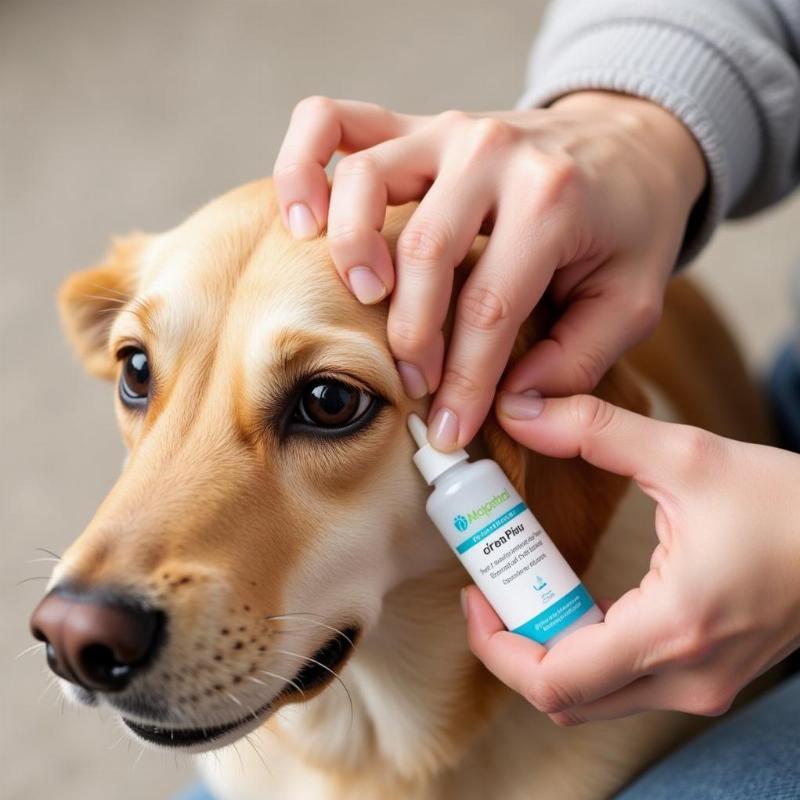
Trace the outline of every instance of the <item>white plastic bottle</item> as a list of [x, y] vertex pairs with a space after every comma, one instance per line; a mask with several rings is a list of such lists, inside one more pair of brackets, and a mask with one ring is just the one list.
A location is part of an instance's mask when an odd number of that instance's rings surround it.
[[427, 513], [454, 551], [509, 631], [525, 636], [549, 647], [579, 627], [602, 621], [603, 615], [583, 585], [496, 462], [486, 459], [471, 463], [465, 450], [446, 453], [437, 450], [428, 443], [425, 423], [412, 413], [407, 422], [419, 449], [414, 456], [414, 462], [428, 484], [435, 487], [426, 504]]

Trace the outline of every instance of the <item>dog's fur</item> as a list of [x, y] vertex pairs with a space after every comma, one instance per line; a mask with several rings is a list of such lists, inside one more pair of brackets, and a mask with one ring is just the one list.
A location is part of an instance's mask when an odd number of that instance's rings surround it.
[[[89, 698], [137, 721], [196, 728], [257, 716], [216, 746], [250, 733], [253, 746], [203, 757], [209, 782], [222, 800], [282, 798], [601, 798], [609, 795], [693, 728], [690, 717], [664, 712], [568, 729], [557, 727], [489, 675], [468, 651], [458, 596], [468, 577], [423, 512], [428, 490], [411, 464], [412, 444], [404, 426], [407, 414], [426, 407], [405, 397], [384, 336], [386, 306], [362, 307], [336, 277], [323, 239], [299, 244], [285, 234], [268, 180], [226, 194], [165, 235], [134, 235], [116, 243], [105, 263], [72, 276], [61, 291], [61, 305], [68, 333], [90, 372], [108, 379], [118, 375], [115, 353], [131, 343], [146, 346], [155, 372], [155, 392], [146, 414], [131, 413], [117, 401], [118, 416], [129, 454], [122, 476], [56, 570], [51, 586], [66, 580], [87, 587], [109, 586], [133, 592], [168, 614], [168, 635], [155, 664], [122, 694]], [[623, 480], [575, 460], [550, 460], [518, 447], [489, 419], [472, 451], [498, 459], [570, 562], [598, 596], [617, 594], [639, 581], [653, 547], [652, 507]], [[666, 308], [679, 307], [694, 320], [650, 344], [635, 373], [623, 363], [610, 370], [596, 394], [628, 408], [672, 418], [705, 423], [720, 398], [736, 397], [744, 404], [726, 416], [726, 433], [758, 439], [754, 397], [735, 350], [717, 320], [690, 286], [673, 287]], [[298, 383], [317, 373], [340, 377], [386, 399], [383, 408], [362, 431], [343, 439], [283, 435], [280, 425]], [[345, 625], [361, 632], [347, 665], [308, 698], [284, 689], [306, 659]], [[553, 315], [543, 302], [521, 330], [515, 354], [543, 335]], [[410, 209], [391, 209], [384, 232], [393, 246]], [[692, 326], [717, 343], [713, 352], [701, 349]], [[695, 377], [691, 391], [680, 390], [680, 371]], [[272, 717], [256, 711], [272, 700]], [[462, 270], [468, 270], [481, 246], [479, 242]]]

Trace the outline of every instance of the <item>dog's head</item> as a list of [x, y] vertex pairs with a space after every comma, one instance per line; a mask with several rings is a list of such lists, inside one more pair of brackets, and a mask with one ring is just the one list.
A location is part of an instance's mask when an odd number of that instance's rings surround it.
[[[211, 203], [177, 228], [159, 236], [134, 235], [116, 243], [105, 263], [70, 277], [61, 292], [61, 305], [68, 333], [90, 373], [115, 380], [117, 415], [129, 453], [121, 476], [83, 534], [65, 554], [32, 621], [34, 634], [47, 642], [48, 661], [79, 701], [110, 705], [139, 737], [159, 745], [200, 749], [226, 744], [259, 725], [279, 704], [303, 699], [324, 689], [358, 640], [377, 623], [386, 593], [403, 581], [452, 559], [423, 513], [427, 490], [411, 463], [413, 446], [404, 424], [409, 411], [425, 409], [406, 398], [385, 339], [386, 306], [362, 307], [338, 281], [323, 240], [296, 243], [283, 231], [269, 181], [245, 186]], [[622, 484], [577, 462], [531, 461], [489, 421], [482, 432], [486, 448], [502, 463], [575, 567], [582, 570], [621, 492]], [[602, 385], [602, 394], [630, 406], [639, 402], [629, 382], [614, 373]], [[409, 212], [400, 208], [390, 213], [385, 234], [393, 242]], [[519, 348], [541, 333], [542, 319], [522, 326]]]

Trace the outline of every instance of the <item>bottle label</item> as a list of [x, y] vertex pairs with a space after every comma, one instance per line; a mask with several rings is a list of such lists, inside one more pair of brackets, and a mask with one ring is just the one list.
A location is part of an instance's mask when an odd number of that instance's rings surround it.
[[532, 513], [513, 488], [508, 487], [495, 494], [473, 511], [457, 514], [451, 522], [446, 537], [466, 568], [509, 630], [543, 644], [573, 623], [594, 605], [592, 598]]
[[455, 547], [458, 554], [462, 555], [517, 516], [526, 510], [525, 503], [518, 503], [492, 522], [486, 525]]
[[544, 643], [567, 627], [590, 609], [594, 604], [593, 600], [581, 582], [575, 588], [559, 600], [524, 624], [513, 629], [513, 632], [534, 640], [540, 643]]

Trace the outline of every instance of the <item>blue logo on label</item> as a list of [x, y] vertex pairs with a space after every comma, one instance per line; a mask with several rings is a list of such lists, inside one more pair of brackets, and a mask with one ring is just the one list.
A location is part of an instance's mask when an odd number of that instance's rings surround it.
[[457, 515], [454, 520], [454, 525], [457, 530], [461, 532], [465, 531], [469, 525], [468, 519], [462, 515]]

